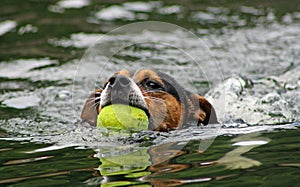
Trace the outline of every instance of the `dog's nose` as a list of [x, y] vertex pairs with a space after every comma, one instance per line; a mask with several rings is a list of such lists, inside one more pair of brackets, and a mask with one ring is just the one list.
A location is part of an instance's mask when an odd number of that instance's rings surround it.
[[111, 77], [108, 82], [109, 82], [110, 86], [116, 88], [122, 88], [127, 87], [130, 83], [130, 81], [128, 77], [121, 75], [118, 75]]

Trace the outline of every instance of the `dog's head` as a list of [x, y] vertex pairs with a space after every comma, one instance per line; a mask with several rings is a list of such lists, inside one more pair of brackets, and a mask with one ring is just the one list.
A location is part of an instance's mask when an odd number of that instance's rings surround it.
[[206, 125], [210, 123], [218, 123], [217, 120], [215, 111], [211, 104], [203, 97], [188, 91], [181, 86], [171, 77], [164, 73], [152, 70], [153, 69], [141, 69], [143, 70], [133, 71], [122, 70], [117, 72], [106, 81], [102, 89], [97, 89], [90, 94], [82, 110], [81, 119], [94, 126], [97, 124], [97, 116], [103, 107], [112, 104], [125, 104], [140, 108], [145, 111], [149, 118], [150, 123], [149, 130], [166, 131], [179, 128], [194, 122]]

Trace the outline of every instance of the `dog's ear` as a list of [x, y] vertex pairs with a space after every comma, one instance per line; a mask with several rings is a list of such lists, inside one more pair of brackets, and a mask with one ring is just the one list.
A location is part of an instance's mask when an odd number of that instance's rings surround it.
[[189, 105], [190, 109], [190, 119], [194, 120], [198, 120], [198, 124], [202, 123], [203, 124], [205, 125], [210, 124], [216, 124], [218, 123], [216, 114], [215, 110], [208, 100], [207, 102], [207, 100], [204, 97], [197, 94], [194, 94], [190, 95]]
[[100, 89], [98, 89], [94, 91], [88, 96], [87, 100], [86, 100], [81, 113], [81, 118], [82, 122], [86, 122], [93, 126], [96, 126], [97, 122], [98, 108], [100, 101], [100, 97], [102, 90]]

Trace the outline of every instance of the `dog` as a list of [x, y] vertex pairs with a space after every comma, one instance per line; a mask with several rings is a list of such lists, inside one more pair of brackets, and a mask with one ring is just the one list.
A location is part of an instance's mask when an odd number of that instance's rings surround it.
[[190, 124], [196, 123], [198, 125], [202, 124], [205, 125], [218, 123], [216, 113], [214, 108], [204, 97], [186, 90], [176, 81], [170, 76], [164, 73], [150, 69], [141, 69], [136, 71], [122, 70], [118, 71], [107, 80], [102, 88], [98, 88], [89, 95], [82, 109], [81, 118], [82, 122], [86, 122], [95, 127], [97, 123], [97, 116], [103, 107], [113, 104], [124, 104], [133, 106], [144, 110], [149, 119], [149, 130], [167, 132], [171, 130], [187, 127]]

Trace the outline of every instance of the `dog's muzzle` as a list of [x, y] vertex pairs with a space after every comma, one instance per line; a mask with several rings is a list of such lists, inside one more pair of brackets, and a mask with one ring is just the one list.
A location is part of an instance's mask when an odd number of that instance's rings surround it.
[[101, 108], [113, 104], [120, 104], [129, 105], [135, 107], [140, 108], [146, 112], [148, 115], [148, 108], [146, 104], [145, 100], [140, 89], [134, 81], [130, 78], [123, 75], [117, 75], [113, 76], [109, 79], [107, 84], [101, 94], [100, 98], [100, 104]]

